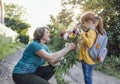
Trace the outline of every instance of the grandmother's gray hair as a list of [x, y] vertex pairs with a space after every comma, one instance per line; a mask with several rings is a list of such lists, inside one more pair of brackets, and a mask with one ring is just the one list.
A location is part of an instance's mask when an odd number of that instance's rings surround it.
[[50, 29], [47, 27], [37, 27], [34, 32], [33, 35], [33, 40], [36, 41], [40, 42], [44, 34], [46, 28], [48, 30]]

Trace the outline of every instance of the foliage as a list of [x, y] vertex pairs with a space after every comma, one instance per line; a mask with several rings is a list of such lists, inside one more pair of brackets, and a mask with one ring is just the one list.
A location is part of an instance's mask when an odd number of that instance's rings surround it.
[[55, 74], [55, 78], [57, 79], [57, 84], [69, 84], [69, 82], [64, 80], [63, 78], [64, 74], [60, 73], [61, 74]]
[[26, 15], [25, 9], [21, 6], [20, 6], [13, 4], [4, 4], [5, 14], [5, 25], [18, 33], [20, 33], [25, 30], [27, 29], [27, 31], [29, 27], [30, 29], [30, 25], [23, 19], [21, 18], [24, 17], [25, 13]]
[[29, 36], [24, 34], [25, 35], [21, 34], [20, 33], [19, 38], [21, 43], [28, 44], [29, 42]]
[[[74, 64], [77, 64], [75, 63], [79, 60], [78, 59], [79, 50], [72, 50], [74, 51], [70, 51], [66, 56], [61, 59], [59, 63], [56, 67], [56, 74], [62, 73], [66, 73]], [[69, 43], [73, 42], [77, 44], [79, 37], [79, 30], [76, 28], [71, 29], [73, 30], [69, 29], [71, 30], [67, 30], [61, 33], [61, 37], [63, 37], [59, 39], [61, 40], [65, 43], [64, 44], [60, 43], [60, 44], [65, 46], [69, 45]]]
[[[78, 36], [79, 38], [78, 32], [80, 31], [73, 29], [75, 28], [73, 28], [69, 30], [70, 29], [66, 30], [68, 29], [63, 25], [59, 23], [59, 24], [55, 21], [57, 20], [52, 17], [52, 22], [53, 20], [54, 25], [48, 25], [50, 29], [51, 35], [51, 39], [50, 46], [51, 44], [51, 49], [57, 51], [61, 50], [64, 46], [65, 47], [66, 42], [77, 42]], [[62, 84], [66, 84], [66, 80], [65, 82], [62, 76], [62, 75], [67, 73], [70, 68], [72, 68], [73, 65], [77, 63], [78, 59], [77, 57], [78, 55], [78, 50], [75, 50], [70, 52], [63, 58], [65, 59], [61, 59], [58, 64], [58, 66], [57, 64], [55, 69], [56, 75], [55, 73], [58, 84], [62, 82]], [[67, 31], [66, 32], [68, 35], [69, 39], [65, 40], [63, 40], [67, 37], [64, 38], [64, 34], [62, 38], [61, 36], [61, 33], [63, 33], [63, 31]], [[71, 28], [73, 26], [72, 24]]]
[[21, 47], [24, 47], [24, 45], [18, 42], [14, 42], [13, 44], [11, 38], [7, 37], [3, 36], [5, 35], [0, 35], [0, 60], [4, 59], [6, 56], [15, 52], [17, 52], [15, 51], [19, 49], [19, 45]]
[[95, 70], [98, 70], [103, 72], [109, 75], [116, 77], [120, 79], [120, 74], [119, 76], [120, 72], [120, 57], [114, 56], [110, 56], [112, 57], [106, 57], [105, 61], [101, 64], [98, 64], [95, 66]]
[[[66, 28], [66, 26], [61, 23], [58, 23], [57, 18], [56, 20], [53, 16], [49, 17], [51, 18], [51, 24], [48, 24], [48, 26], [50, 29], [51, 36], [51, 40], [50, 44], [53, 45], [55, 50], [59, 50], [64, 47], [61, 45], [58, 44], [62, 42], [63, 41], [59, 40], [60, 39], [60, 35], [61, 31], [65, 30]], [[57, 43], [58, 46], [56, 46]], [[55, 45], [55, 46], [54, 47], [54, 45]]]
[[58, 14], [57, 19], [58, 17], [57, 22], [62, 24], [67, 27], [68, 26], [74, 21], [72, 19], [73, 15], [73, 11], [72, 10], [68, 11], [67, 9], [62, 9], [62, 11]]

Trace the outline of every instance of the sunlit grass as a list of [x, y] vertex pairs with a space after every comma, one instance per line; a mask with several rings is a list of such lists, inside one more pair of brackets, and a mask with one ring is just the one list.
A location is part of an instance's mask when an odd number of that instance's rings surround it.
[[111, 76], [113, 76], [120, 79], [120, 57], [114, 56], [110, 56], [112, 57], [106, 57], [105, 61], [101, 64], [97, 64], [97, 67], [96, 65], [95, 70], [97, 70], [107, 74]]
[[23, 44], [19, 42], [15, 42], [13, 43], [11, 39], [11, 38], [3, 36], [0, 36], [0, 60], [4, 59], [5, 57], [13, 53], [14, 53], [19, 49], [24, 47], [24, 44]]

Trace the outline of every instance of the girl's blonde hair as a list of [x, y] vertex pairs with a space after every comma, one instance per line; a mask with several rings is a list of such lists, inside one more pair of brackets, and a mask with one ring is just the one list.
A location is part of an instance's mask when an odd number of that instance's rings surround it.
[[96, 26], [96, 28], [100, 34], [104, 34], [103, 23], [103, 22], [102, 18], [95, 15], [95, 14], [91, 12], [88, 12], [84, 13], [81, 17], [81, 22], [86, 22], [90, 20], [91, 20], [95, 25], [97, 21], [98, 22]]

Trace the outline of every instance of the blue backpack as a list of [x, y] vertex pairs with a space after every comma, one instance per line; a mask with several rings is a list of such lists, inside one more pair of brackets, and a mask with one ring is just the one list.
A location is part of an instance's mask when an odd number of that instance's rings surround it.
[[97, 34], [97, 38], [93, 45], [92, 46], [88, 51], [89, 55], [96, 61], [94, 62], [103, 62], [107, 54], [107, 52], [108, 52], [106, 47], [108, 42], [108, 38], [105, 30], [104, 29], [105, 34], [101, 35], [96, 29], [92, 29], [95, 30]]

